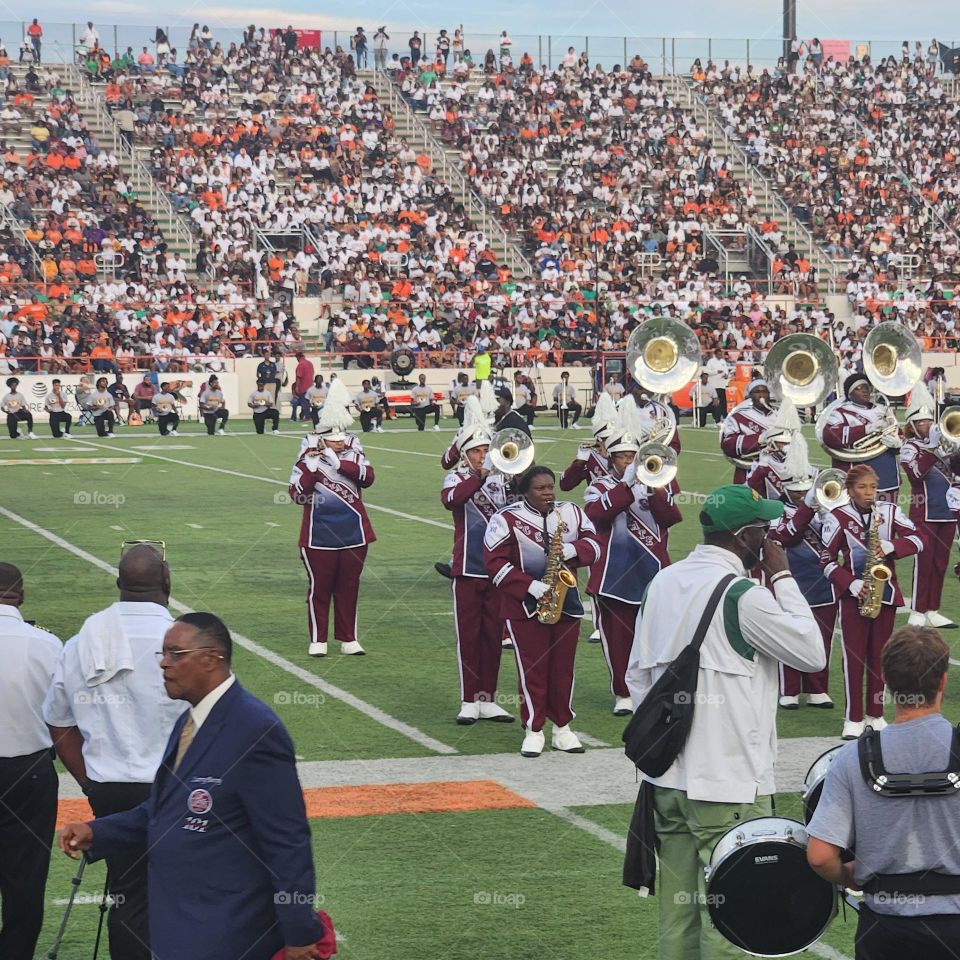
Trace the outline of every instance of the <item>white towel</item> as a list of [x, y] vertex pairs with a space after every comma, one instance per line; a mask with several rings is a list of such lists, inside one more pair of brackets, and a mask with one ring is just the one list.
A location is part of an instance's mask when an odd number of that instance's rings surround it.
[[134, 660], [131, 645], [125, 633], [118, 603], [89, 617], [82, 626], [78, 637], [77, 652], [83, 677], [88, 686], [97, 686], [110, 680], [122, 671], [134, 669]]

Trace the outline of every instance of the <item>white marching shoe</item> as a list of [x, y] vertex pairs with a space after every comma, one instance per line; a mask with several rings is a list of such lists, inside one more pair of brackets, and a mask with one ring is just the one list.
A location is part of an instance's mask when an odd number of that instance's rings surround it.
[[527, 730], [521, 748], [521, 755], [525, 757], [537, 757], [541, 754], [545, 744], [545, 734], [541, 731], [537, 731]]
[[832, 709], [834, 704], [828, 693], [816, 693], [814, 694], [809, 694], [807, 698], [807, 707], [816, 707], [828, 709]]
[[462, 725], [471, 725], [477, 722], [480, 717], [480, 704], [476, 702], [471, 702], [463, 701], [459, 712], [456, 717], [456, 723]]
[[616, 697], [613, 709], [613, 716], [628, 716], [633, 714], [632, 698], [628, 697]]
[[875, 717], [867, 716], [864, 721], [864, 728], [871, 727], [875, 732], [879, 732], [885, 728], [887, 724], [883, 717]]
[[273, 429], [272, 432], [273, 435], [278, 435], [280, 434], [280, 430], [278, 429]]
[[169, 431], [168, 436], [178, 437], [178, 433], [176, 429], [174, 429]]
[[440, 432], [441, 429], [439, 425], [435, 424], [433, 427], [433, 431], [436, 432]]
[[65, 432], [63, 435], [64, 440], [65, 439], [73, 439], [72, 435], [69, 433]]
[[590, 634], [588, 642], [593, 643], [597, 643], [601, 642], [601, 637], [599, 629], [596, 629]]
[[311, 656], [318, 657], [322, 657], [327, 655], [328, 646], [326, 642], [313, 641], [309, 644], [308, 653]]
[[779, 707], [786, 710], [794, 710], [799, 708], [799, 696], [790, 696], [784, 695], [779, 698]]
[[855, 740], [863, 733], [864, 727], [864, 723], [847, 720], [844, 724], [841, 738], [845, 740]]
[[217, 435], [221, 436], [225, 436], [225, 431], [222, 427], [218, 429], [217, 434]]
[[926, 612], [926, 625], [938, 628], [956, 628], [957, 624], [940, 614], [938, 610]]
[[30, 430], [27, 435], [30, 440], [36, 440], [37, 438], [35, 434], [31, 431]]
[[923, 626], [927, 625], [927, 613], [919, 613], [913, 610], [908, 617], [908, 625], [915, 626]]
[[481, 701], [474, 705], [479, 707], [479, 718], [496, 722], [505, 723], [514, 722], [515, 718], [504, 709], [494, 702], [490, 701]]
[[346, 655], [356, 655], [361, 656], [365, 655], [365, 651], [359, 643], [358, 641], [350, 641], [348, 642], [341, 642], [341, 646], [340, 653]]
[[501, 645], [503, 649], [507, 649], [514, 650], [514, 643], [510, 637], [503, 637], [501, 641]]
[[569, 724], [561, 727], [554, 726], [552, 734], [551, 742], [553, 749], [571, 753], [584, 753], [585, 751], [583, 746], [574, 732], [570, 729]]

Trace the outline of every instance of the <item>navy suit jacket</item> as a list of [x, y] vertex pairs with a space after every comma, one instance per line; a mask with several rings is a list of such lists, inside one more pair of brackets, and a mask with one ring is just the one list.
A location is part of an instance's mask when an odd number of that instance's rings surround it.
[[119, 850], [148, 849], [150, 947], [156, 960], [266, 960], [284, 945], [304, 945], [317, 941], [324, 933], [315, 913], [315, 882], [310, 833], [291, 739], [276, 714], [235, 681], [213, 708], [195, 736], [175, 774], [172, 770], [181, 732], [190, 711], [179, 718], [171, 734], [149, 798], [137, 808], [93, 821], [94, 843], [89, 855], [96, 860]]

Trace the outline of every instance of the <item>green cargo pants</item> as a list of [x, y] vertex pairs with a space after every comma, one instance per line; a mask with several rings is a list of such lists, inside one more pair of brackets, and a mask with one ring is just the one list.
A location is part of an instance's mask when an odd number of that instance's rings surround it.
[[657, 895], [659, 902], [659, 955], [662, 960], [742, 960], [745, 954], [722, 937], [713, 926], [709, 917], [704, 872], [716, 843], [732, 826], [747, 820], [771, 815], [771, 797], [760, 797], [752, 804], [721, 803], [689, 799], [681, 790], [654, 787], [654, 796], [656, 833], [660, 845], [657, 882]]

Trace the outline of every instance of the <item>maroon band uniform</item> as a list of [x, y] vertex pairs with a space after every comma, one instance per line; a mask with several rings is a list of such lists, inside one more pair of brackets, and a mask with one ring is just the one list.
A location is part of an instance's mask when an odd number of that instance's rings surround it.
[[885, 586], [880, 614], [876, 619], [866, 618], [859, 613], [860, 599], [848, 589], [855, 580], [862, 580], [867, 559], [865, 546], [872, 517], [871, 513], [863, 513], [852, 502], [832, 510], [824, 520], [822, 535], [824, 546], [822, 561], [824, 573], [835, 588], [838, 597], [846, 690], [846, 720], [857, 723], [864, 719], [863, 675], [866, 667], [866, 717], [871, 718], [883, 717], [883, 681], [881, 673], [881, 656], [883, 648], [892, 633], [897, 608], [904, 604], [896, 577], [894, 560], [922, 552], [923, 543], [914, 525], [894, 503], [877, 500], [873, 512], [880, 517], [879, 536], [893, 548], [881, 559], [894, 573]]
[[596, 449], [589, 449], [578, 454], [562, 474], [559, 480], [560, 489], [565, 492], [569, 492], [584, 482], [592, 483], [599, 478], [609, 475], [609, 460]]
[[[558, 727], [565, 727], [575, 716], [572, 706], [575, 656], [580, 624], [584, 611], [577, 587], [568, 591], [560, 620], [554, 625], [541, 623], [536, 616], [536, 600], [527, 592], [533, 580], [542, 580], [546, 567], [548, 540], [557, 530], [557, 514], [552, 511], [545, 517], [522, 500], [503, 508], [489, 520], [484, 541], [485, 567], [500, 596], [500, 611], [514, 644], [517, 663], [522, 723], [527, 730], [540, 731], [548, 718]], [[569, 502], [558, 502], [559, 513], [566, 526], [562, 542], [572, 545], [574, 555], [565, 561], [571, 569], [596, 563], [600, 558], [601, 550], [592, 524], [579, 507]]]
[[588, 590], [598, 607], [598, 622], [603, 650], [611, 678], [611, 691], [616, 698], [629, 698], [625, 676], [634, 637], [637, 613], [649, 583], [662, 568], [670, 564], [666, 534], [667, 529], [683, 520], [668, 488], [655, 489], [639, 483], [628, 484], [610, 475], [596, 479], [588, 488], [585, 495], [585, 513], [596, 529], [596, 535], [601, 547], [601, 558], [591, 566]]
[[784, 457], [782, 453], [776, 453], [764, 452], [748, 471], [746, 479], [746, 485], [757, 492], [763, 498], [787, 502], [788, 498], [784, 486], [784, 482], [779, 472], [784, 462]]
[[[722, 452], [728, 457], [746, 458], [760, 450], [762, 436], [767, 429], [773, 426], [777, 415], [773, 410], [761, 410], [752, 404], [736, 407], [723, 421], [720, 443]], [[747, 469], [737, 466], [732, 480], [733, 484], [744, 484], [747, 478]]]
[[451, 567], [458, 663], [462, 702], [494, 702], [500, 666], [502, 628], [499, 594], [492, 585], [484, 563], [484, 538], [489, 520], [506, 503], [507, 491], [502, 475], [491, 473], [484, 478], [465, 464], [446, 475], [441, 495], [443, 506], [452, 513], [454, 521], [454, 541]]
[[[301, 557], [308, 574], [308, 629], [311, 643], [327, 642], [329, 609], [332, 601], [334, 608], [334, 637], [342, 643], [357, 642], [357, 609], [360, 580], [368, 547], [376, 538], [362, 500], [362, 490], [371, 486], [375, 480], [373, 468], [363, 455], [347, 448], [338, 456], [328, 449], [320, 458], [300, 458], [294, 465], [290, 480], [289, 492], [290, 498], [304, 507], [299, 542]], [[331, 454], [336, 466], [325, 458]]]
[[[878, 404], [862, 405], [849, 400], [838, 405], [829, 416], [823, 430], [823, 444], [835, 450], [852, 450], [854, 444], [868, 434], [881, 428], [886, 421], [887, 408]], [[879, 499], [895, 502], [900, 485], [900, 478], [896, 448], [886, 448], [878, 455], [861, 462], [865, 465], [872, 467], [877, 474]], [[853, 463], [833, 457], [832, 467], [848, 472]]]

